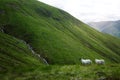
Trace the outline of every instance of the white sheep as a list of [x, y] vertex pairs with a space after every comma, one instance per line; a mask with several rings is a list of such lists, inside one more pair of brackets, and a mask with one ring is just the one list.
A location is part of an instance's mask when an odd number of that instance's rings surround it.
[[105, 64], [105, 63], [104, 59], [95, 59], [95, 63], [98, 64]]
[[87, 64], [91, 64], [93, 62], [89, 59], [81, 59], [81, 63], [86, 65]]

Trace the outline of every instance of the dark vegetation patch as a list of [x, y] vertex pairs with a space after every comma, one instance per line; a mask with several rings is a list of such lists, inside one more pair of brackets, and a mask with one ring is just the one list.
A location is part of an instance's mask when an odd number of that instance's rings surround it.
[[[60, 15], [54, 16], [52, 12], [45, 8], [41, 7], [37, 8], [36, 7], [36, 12], [40, 15], [38, 16], [43, 16], [49, 18], [51, 18], [57, 21], [61, 21], [61, 19]], [[62, 12], [62, 14], [63, 14], [63, 13]]]
[[53, 19], [57, 21], [61, 21], [61, 19], [56, 17], [52, 17]]
[[52, 13], [46, 9], [42, 7], [38, 7], [40, 8], [36, 8], [36, 12], [41, 16], [48, 17], [52, 17]]
[[19, 10], [20, 8], [18, 4], [18, 3], [13, 2], [15, 3], [9, 2], [11, 3], [7, 3], [6, 6], [15, 10]]

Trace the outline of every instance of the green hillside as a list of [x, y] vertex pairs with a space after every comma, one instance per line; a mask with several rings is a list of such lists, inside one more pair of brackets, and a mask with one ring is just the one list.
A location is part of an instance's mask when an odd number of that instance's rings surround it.
[[38, 54], [39, 54], [44, 58], [46, 59], [48, 63], [53, 64], [73, 64], [80, 63], [79, 59], [82, 58], [89, 58], [93, 60], [96, 58], [101, 58], [105, 59], [108, 63], [111, 62], [120, 62], [120, 39], [118, 39], [109, 35], [103, 34], [91, 28], [87, 25], [76, 19], [72, 16], [64, 11], [34, 0], [24, 1], [26, 0], [0, 0], [0, 26], [6, 34], [13, 36], [17, 38], [25, 41], [32, 46], [34, 51]]
[[2, 74], [7, 72], [11, 72], [14, 68], [16, 71], [16, 69], [18, 70], [26, 68], [27, 70], [27, 67], [32, 66], [30, 67], [40, 66], [42, 61], [36, 56], [33, 55], [31, 51], [32, 50], [29, 50], [28, 46], [22, 41], [8, 35], [4, 34], [0, 32], [0, 77], [1, 75]]

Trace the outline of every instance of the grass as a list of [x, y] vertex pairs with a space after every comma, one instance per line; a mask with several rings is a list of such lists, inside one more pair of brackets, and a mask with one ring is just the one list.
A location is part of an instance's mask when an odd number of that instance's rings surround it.
[[41, 61], [36, 57], [35, 57], [29, 49], [27, 45], [28, 44], [26, 44], [22, 41], [15, 38], [6, 34], [0, 32], [0, 73], [4, 72], [2, 73], [8, 72], [12, 69], [16, 69], [21, 67], [22, 68], [28, 66], [26, 67], [30, 66], [34, 66], [41, 65]]
[[119, 68], [120, 70], [120, 66], [119, 64], [99, 65], [94, 64], [92, 65], [85, 66], [81, 65], [66, 65], [62, 66], [58, 65], [54, 65], [46, 66], [38, 67], [35, 69], [31, 69], [28, 71], [26, 71], [21, 73], [22, 69], [19, 73], [19, 71], [15, 72], [17, 74], [12, 75], [10, 74], [9, 76], [9, 74], [3, 77], [3, 80], [8, 80], [4, 78], [8, 78], [10, 80], [77, 80], [75, 79], [80, 80], [98, 80], [103, 78], [105, 80], [120, 80], [120, 76], [119, 78], [120, 73]]

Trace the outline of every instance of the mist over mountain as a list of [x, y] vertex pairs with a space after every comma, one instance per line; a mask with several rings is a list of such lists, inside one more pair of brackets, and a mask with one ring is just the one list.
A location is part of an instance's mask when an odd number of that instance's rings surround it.
[[92, 22], [87, 24], [98, 30], [104, 33], [106, 33], [110, 34], [114, 36], [120, 37], [120, 20], [116, 21], [108, 21], [96, 22]]

